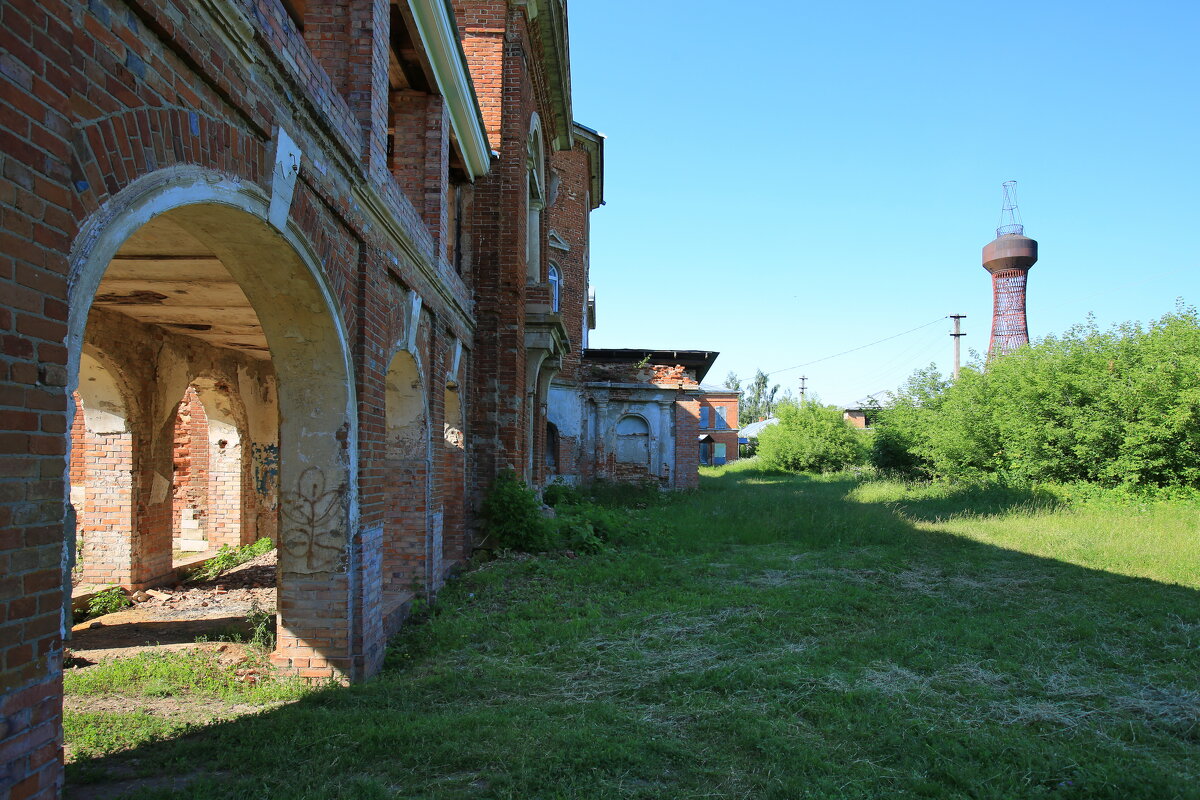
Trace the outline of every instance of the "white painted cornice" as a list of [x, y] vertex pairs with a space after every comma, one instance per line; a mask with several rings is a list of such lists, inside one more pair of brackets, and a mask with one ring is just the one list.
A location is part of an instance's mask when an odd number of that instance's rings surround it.
[[418, 33], [429, 59], [436, 83], [449, 111], [452, 129], [463, 156], [464, 165], [472, 181], [488, 172], [490, 165], [490, 151], [481, 112], [474, 89], [450, 0], [408, 0]]
[[604, 203], [604, 151], [605, 135], [577, 122], [573, 124], [574, 139], [580, 143], [588, 155], [590, 168], [590, 196], [592, 211]]
[[573, 144], [573, 122], [569, 46], [566, 7], [562, 0], [510, 0], [515, 6], [523, 6], [527, 17], [530, 21], [539, 20], [540, 37], [545, 61], [544, 67], [556, 124], [556, 135], [552, 141], [556, 150], [569, 150]]

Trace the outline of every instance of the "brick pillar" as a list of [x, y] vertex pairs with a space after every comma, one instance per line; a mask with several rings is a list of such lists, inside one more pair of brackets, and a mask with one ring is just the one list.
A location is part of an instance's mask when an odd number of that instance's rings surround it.
[[390, 19], [390, 3], [386, 0], [306, 0], [304, 14], [304, 36], [311, 52], [330, 77], [333, 84], [342, 94], [362, 129], [362, 158], [372, 176], [379, 177], [387, 173], [386, 153]]
[[202, 551], [208, 549], [209, 491], [209, 421], [203, 405], [194, 388], [189, 385], [177, 409], [174, 430], [173, 453], [172, 512], [172, 545], [175, 550]]
[[0, 193], [5, 209], [0, 218], [0, 409], [0, 797], [46, 800], [57, 797], [62, 783], [61, 744], [61, 668], [66, 570], [64, 535], [69, 403], [66, 342], [68, 253], [74, 232], [73, 205], [77, 202], [70, 181], [70, 99], [72, 91], [72, 20], [78, 5], [55, 0], [23, 1], [0, 3], [0, 53], [4, 66], [0, 80], [8, 103], [0, 117]]
[[698, 438], [699, 432], [699, 401], [696, 397], [681, 394], [675, 403], [675, 465], [674, 488], [679, 489], [697, 488], [699, 484], [698, 468], [699, 464]]
[[392, 172], [400, 186], [423, 218], [439, 250], [446, 241], [448, 222], [449, 118], [449, 113], [442, 97], [414, 91], [391, 92], [391, 128], [393, 140]]

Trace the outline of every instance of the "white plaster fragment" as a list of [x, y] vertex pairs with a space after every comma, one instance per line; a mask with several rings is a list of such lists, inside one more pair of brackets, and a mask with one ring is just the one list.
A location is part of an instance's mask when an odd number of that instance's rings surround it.
[[168, 496], [170, 488], [170, 481], [164, 476], [156, 472], [153, 476], [151, 491], [151, 504], [156, 504], [164, 502]]
[[282, 230], [286, 225], [293, 197], [295, 184], [300, 169], [301, 151], [284, 128], [280, 126], [277, 130], [275, 163], [272, 178], [272, 192], [268, 218], [272, 225]]

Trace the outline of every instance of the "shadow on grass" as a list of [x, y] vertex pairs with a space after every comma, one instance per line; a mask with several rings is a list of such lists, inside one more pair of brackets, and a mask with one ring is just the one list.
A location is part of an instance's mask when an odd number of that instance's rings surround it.
[[887, 503], [891, 508], [909, 518], [929, 522], [940, 522], [959, 517], [972, 516], [977, 517], [997, 515], [1018, 511], [1031, 513], [1040, 512], [1049, 512], [1063, 508], [1061, 500], [1043, 490], [1002, 485], [966, 485], [930, 488], [920, 486], [907, 492], [913, 497], [901, 497]]
[[[676, 560], [671, 552], [630, 550], [575, 562], [546, 562], [530, 606], [510, 614], [484, 613], [488, 592], [522, 592], [517, 571], [491, 582], [466, 576], [469, 587], [446, 592], [430, 630], [411, 629], [400, 636], [383, 676], [359, 686], [325, 690], [291, 705], [71, 766], [72, 797], [101, 798], [112, 787], [133, 797], [442, 798], [487, 797], [822, 797], [928, 796], [1117, 798], [1195, 796], [1190, 766], [1200, 755], [1194, 723], [1186, 724], [1200, 663], [1189, 631], [1200, 631], [1200, 592], [1104, 572], [916, 528], [911, 519], [970, 512], [972, 496], [990, 513], [1027, 506], [1038, 497], [965, 493], [908, 504], [848, 500], [861, 483], [853, 478], [786, 476], [743, 471], [702, 480], [702, 490], [644, 511], [675, 539], [674, 550], [702, 557]], [[939, 680], [968, 667], [980, 669], [982, 707], [964, 735], [960, 717], [925, 712]], [[659, 641], [684, 655], [662, 662], [611, 657], [590, 642]], [[1105, 682], [1129, 688], [1123, 706], [1102, 694], [1100, 678], [1087, 675], [1053, 695], [1076, 662], [1103, 664]], [[192, 783], [173, 792], [121, 783], [133, 776], [157, 779], [191, 773]], [[757, 661], [755, 648], [768, 649], [794, 641], [790, 655]], [[613, 690], [613, 674], [622, 669], [639, 691]], [[1113, 724], [1094, 737], [1085, 730], [1107, 713]], [[720, 628], [686, 627], [691, 618], [718, 620]], [[713, 573], [737, 568], [723, 584], [708, 581]], [[667, 571], [675, 580], [645, 579]]]

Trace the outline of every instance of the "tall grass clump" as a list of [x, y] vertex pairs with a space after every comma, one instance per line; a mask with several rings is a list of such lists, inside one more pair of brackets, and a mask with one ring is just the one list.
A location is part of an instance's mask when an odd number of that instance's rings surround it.
[[1182, 306], [1147, 326], [1129, 322], [1103, 332], [1091, 321], [1008, 354], [964, 369], [956, 382], [949, 383], [933, 368], [917, 372], [879, 411], [871, 456], [876, 467], [910, 477], [931, 477], [958, 480], [999, 479], [1017, 484], [1086, 482], [1105, 487], [1192, 487], [1200, 485], [1200, 319], [1195, 308]]

